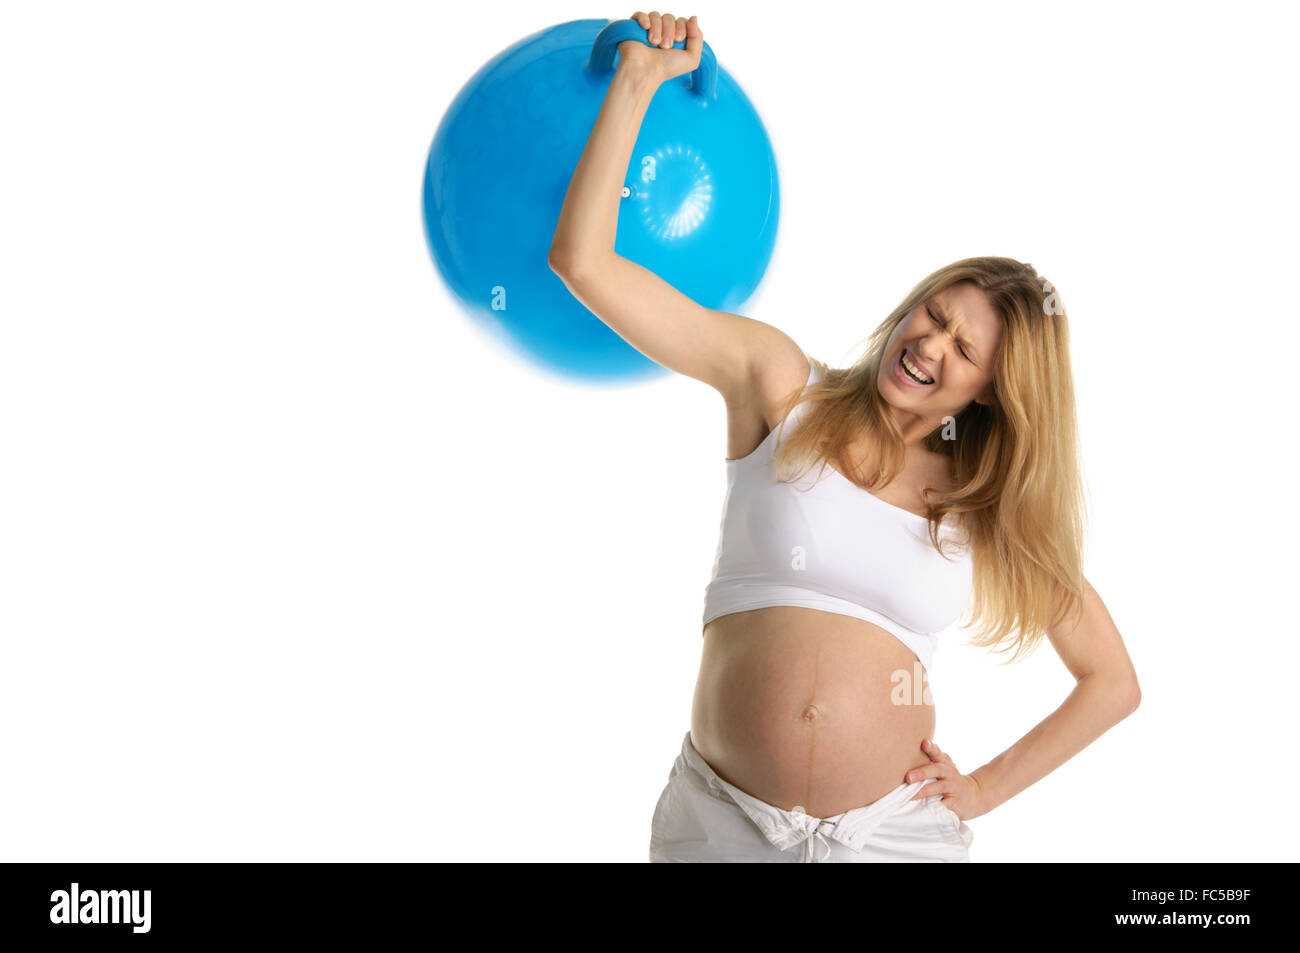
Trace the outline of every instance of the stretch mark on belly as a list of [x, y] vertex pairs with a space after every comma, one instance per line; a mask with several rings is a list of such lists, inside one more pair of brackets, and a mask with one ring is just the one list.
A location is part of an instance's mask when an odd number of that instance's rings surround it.
[[[811, 804], [811, 788], [817, 729], [822, 713], [820, 709], [810, 701], [803, 710], [802, 717], [803, 722], [808, 726], [810, 733], [804, 803]], [[816, 699], [817, 681], [821, 647], [820, 643], [817, 648], [814, 665], [814, 673], [810, 695], [812, 699]]]

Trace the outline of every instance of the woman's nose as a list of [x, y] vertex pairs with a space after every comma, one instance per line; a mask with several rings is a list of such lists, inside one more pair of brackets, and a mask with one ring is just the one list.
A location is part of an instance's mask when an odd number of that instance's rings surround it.
[[918, 348], [918, 354], [922, 359], [930, 361], [936, 360], [942, 357], [944, 349], [944, 332], [936, 331], [924, 336]]

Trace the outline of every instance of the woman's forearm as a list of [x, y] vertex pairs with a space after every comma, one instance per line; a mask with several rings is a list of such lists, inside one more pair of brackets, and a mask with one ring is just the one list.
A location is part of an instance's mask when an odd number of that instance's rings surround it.
[[659, 84], [646, 70], [621, 62], [612, 80], [584, 150], [572, 176], [558, 220], [551, 247], [551, 261], [574, 262], [613, 253], [622, 189], [634, 146], [646, 111]]
[[1133, 711], [1124, 694], [1114, 687], [1114, 682], [1097, 675], [1088, 675], [1079, 679], [1076, 686], [1059, 708], [1008, 749], [970, 774], [980, 785], [980, 796], [983, 813], [991, 810], [1032, 785], [1078, 753]]

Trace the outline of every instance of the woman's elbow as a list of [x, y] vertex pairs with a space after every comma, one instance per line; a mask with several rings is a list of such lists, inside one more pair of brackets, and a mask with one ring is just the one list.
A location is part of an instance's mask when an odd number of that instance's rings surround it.
[[1121, 708], [1123, 713], [1122, 717], [1127, 717], [1132, 714], [1138, 709], [1141, 699], [1141, 691], [1135, 672], [1131, 670], [1123, 677], [1120, 697], [1123, 699]]
[[593, 269], [593, 260], [591, 256], [579, 255], [567, 250], [552, 250], [548, 257], [548, 264], [553, 272], [572, 289], [581, 283], [581, 279], [588, 275]]
[[552, 245], [548, 253], [548, 265], [553, 272], [560, 275], [567, 271], [571, 263], [571, 256], [560, 246]]
[[1121, 720], [1135, 712], [1140, 705], [1141, 693], [1135, 672], [1131, 669], [1106, 668], [1092, 671], [1083, 679], [1093, 686], [1099, 703]]

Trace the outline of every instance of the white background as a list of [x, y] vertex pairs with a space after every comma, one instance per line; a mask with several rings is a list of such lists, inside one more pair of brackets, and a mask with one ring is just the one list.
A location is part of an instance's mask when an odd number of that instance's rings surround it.
[[[651, 814], [687, 727], [723, 491], [724, 407], [716, 392], [680, 375], [625, 388], [582, 386], [538, 372], [501, 350], [456, 309], [427, 252], [419, 205], [426, 154], [442, 112], [477, 67], [523, 36], [568, 19], [627, 17], [633, 10], [553, 3], [226, 3], [6, 4], [0, 34], [0, 646], [0, 856], [9, 860], [645, 860]], [[1124, 636], [1144, 690], [1140, 711], [1031, 788], [972, 823], [974, 860], [1298, 860], [1293, 743], [1296, 649], [1293, 385], [1297, 366], [1294, 17], [1280, 4], [980, 3], [855, 4], [704, 3], [694, 8], [710, 46], [760, 110], [780, 159], [783, 210], [777, 255], [746, 313], [784, 328], [811, 354], [842, 366], [918, 278], [959, 257], [997, 253], [1034, 263], [1068, 305], [1092, 523], [1085, 567]], [[969, 772], [1012, 744], [1064, 700], [1073, 682], [1047, 643], [1028, 663], [1005, 667], [952, 632], [938, 655], [938, 742]]]

